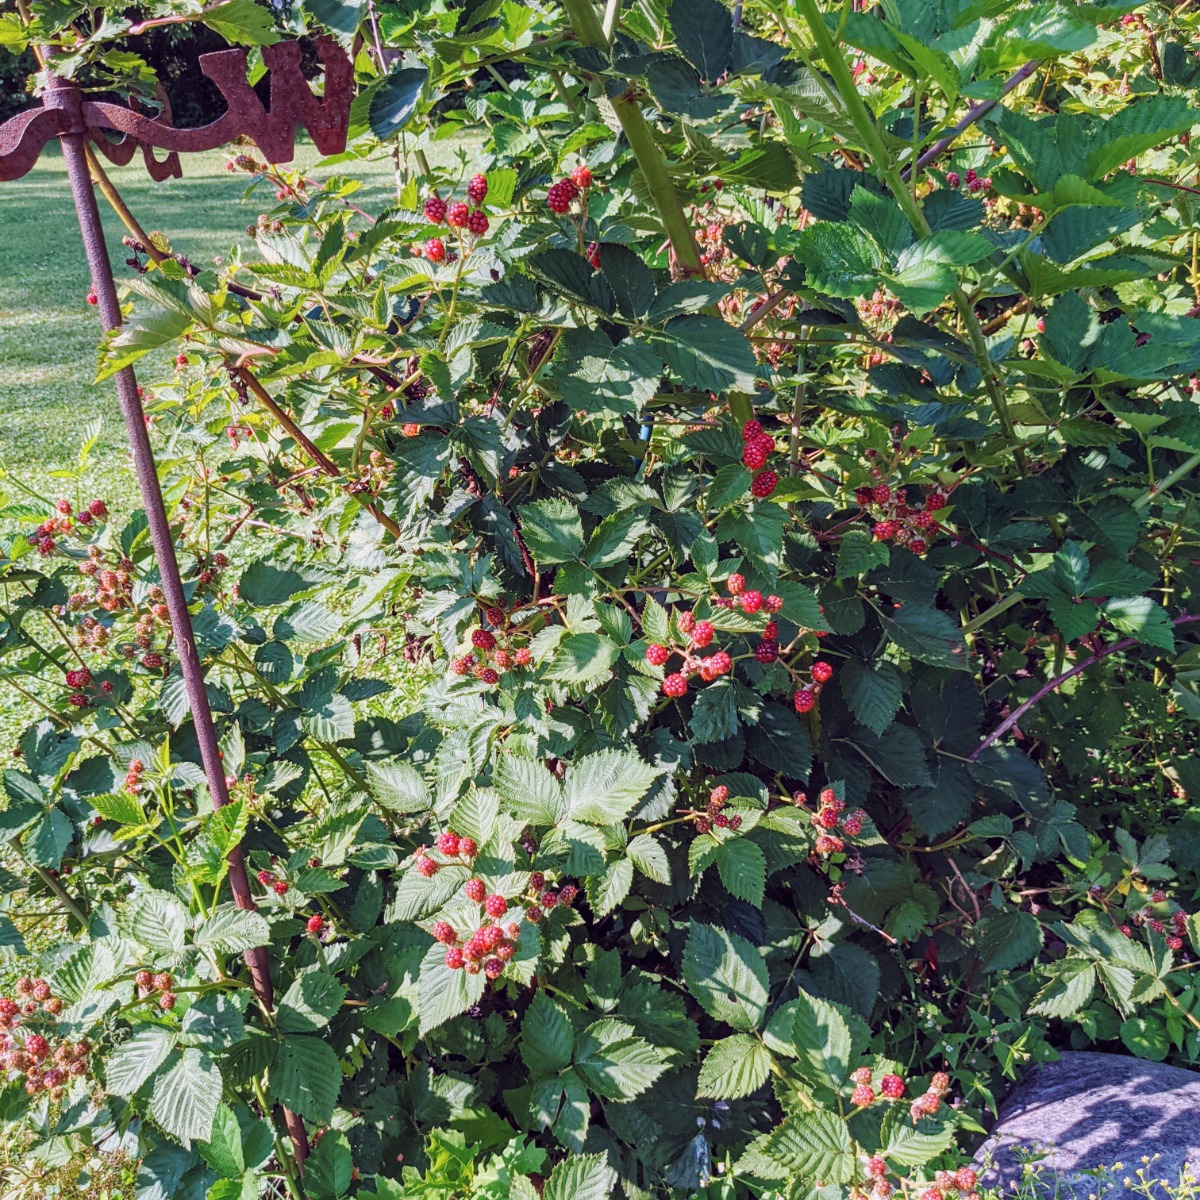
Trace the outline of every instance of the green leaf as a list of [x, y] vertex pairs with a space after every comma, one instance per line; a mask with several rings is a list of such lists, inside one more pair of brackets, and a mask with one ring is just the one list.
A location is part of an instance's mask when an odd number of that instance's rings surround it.
[[630, 890], [633, 879], [633, 864], [628, 858], [620, 858], [608, 864], [602, 875], [592, 875], [587, 878], [586, 883], [589, 905], [598, 917], [605, 916], [623, 902]]
[[632, 1099], [648, 1089], [668, 1068], [659, 1049], [635, 1034], [632, 1027], [620, 1021], [605, 1019], [591, 1026], [581, 1039], [575, 1055], [575, 1070], [590, 1091], [607, 1099], [616, 1101]]
[[203, 23], [234, 45], [258, 46], [271, 45], [280, 40], [280, 35], [275, 28], [272, 13], [252, 0], [227, 0], [227, 2], [205, 9], [202, 16]]
[[316, 1036], [291, 1035], [279, 1044], [275, 1060], [270, 1069], [271, 1092], [276, 1100], [308, 1120], [324, 1126], [332, 1119], [342, 1081], [341, 1069], [336, 1052], [327, 1042]]
[[95, 382], [99, 383], [153, 351], [178, 339], [193, 324], [193, 317], [179, 312], [162, 310], [127, 321], [113, 334], [109, 335], [101, 345], [98, 370]]
[[304, 1176], [305, 1194], [316, 1200], [337, 1200], [348, 1193], [353, 1179], [353, 1158], [350, 1146], [345, 1134], [339, 1130], [327, 1130], [306, 1162]]
[[233, 954], [270, 944], [270, 930], [266, 921], [260, 913], [240, 910], [232, 903], [218, 905], [211, 917], [205, 920], [193, 936], [194, 944], [220, 954]]
[[726, 677], [717, 680], [702, 688], [697, 694], [689, 722], [689, 728], [696, 743], [701, 745], [725, 741], [733, 737], [738, 729], [738, 699], [737, 690], [732, 679]]
[[240, 1126], [236, 1116], [228, 1105], [222, 1103], [218, 1108], [210, 1138], [200, 1143], [198, 1149], [203, 1159], [221, 1176], [227, 1179], [237, 1179], [244, 1173], [245, 1167]]
[[333, 976], [323, 971], [307, 971], [294, 980], [279, 1003], [278, 1026], [284, 1034], [314, 1032], [327, 1024], [339, 1011], [349, 990]]
[[209, 1055], [199, 1050], [190, 1048], [183, 1051], [170, 1069], [157, 1078], [149, 1100], [150, 1113], [158, 1124], [187, 1148], [193, 1140], [206, 1141], [210, 1139], [222, 1093], [222, 1079], [220, 1071]]
[[742, 836], [723, 842], [716, 853], [716, 864], [722, 882], [731, 895], [756, 907], [761, 907], [764, 898], [766, 875], [766, 860], [762, 848]]
[[152, 1026], [140, 1029], [127, 1040], [117, 1045], [108, 1056], [104, 1066], [106, 1089], [109, 1093], [121, 1096], [131, 1096], [140, 1089], [155, 1071], [165, 1061], [176, 1044], [175, 1034], [166, 1029]]
[[544, 1200], [610, 1200], [617, 1181], [616, 1173], [609, 1165], [605, 1154], [581, 1155], [577, 1154], [559, 1163], [554, 1169], [546, 1183], [542, 1196]]
[[753, 473], [739, 463], [730, 463], [721, 467], [708, 485], [705, 494], [705, 504], [710, 511], [720, 510], [745, 499], [753, 479]]
[[383, 806], [393, 812], [406, 813], [423, 811], [430, 807], [430, 797], [424, 778], [418, 770], [408, 762], [392, 761], [385, 763], [368, 763], [366, 769], [373, 796]]
[[612, 640], [597, 633], [583, 632], [566, 635], [560, 640], [550, 664], [545, 671], [545, 679], [571, 684], [596, 683], [606, 676], [620, 656], [620, 649]]
[[645, 316], [654, 301], [656, 292], [654, 276], [639, 256], [625, 246], [611, 243], [601, 243], [598, 248], [601, 269], [616, 299], [617, 306], [623, 315], [631, 319]]
[[702, 1062], [697, 1084], [697, 1096], [728, 1100], [749, 1096], [763, 1085], [769, 1076], [772, 1058], [769, 1050], [760, 1042], [745, 1034], [734, 1034], [714, 1044]]
[[572, 820], [588, 824], [609, 825], [625, 819], [663, 772], [663, 768], [644, 762], [635, 750], [604, 750], [578, 759], [568, 770], [565, 781], [566, 811]]
[[860, 530], [849, 530], [843, 536], [839, 549], [836, 567], [836, 579], [854, 578], [863, 575], [877, 566], [885, 565], [889, 562], [890, 554], [887, 544], [874, 539], [868, 534]]
[[706, 82], [715, 84], [733, 65], [733, 27], [729, 10], [717, 0], [672, 0], [668, 15], [678, 48]]
[[702, 391], [723, 392], [729, 390], [749, 393], [753, 391], [756, 362], [749, 342], [736, 328], [715, 317], [696, 315], [675, 318], [668, 322], [664, 330], [649, 337], [648, 341], [661, 353], [665, 362], [679, 377], [685, 385]]
[[133, 939], [148, 949], [168, 953], [177, 953], [183, 949], [189, 918], [187, 909], [177, 897], [162, 891], [148, 890], [135, 896], [121, 912], [121, 922], [124, 929]]
[[421, 94], [427, 80], [427, 72], [425, 68], [393, 66], [388, 75], [372, 92], [368, 112], [368, 119], [372, 133], [381, 141], [385, 141], [399, 134], [406, 126], [416, 111]]
[[313, 586], [313, 582], [297, 571], [272, 564], [263, 559], [253, 563], [243, 571], [238, 582], [238, 597], [247, 603], [257, 607], [274, 607], [289, 603], [300, 593], [310, 590]]
[[1014, 969], [1030, 961], [1041, 949], [1043, 938], [1042, 925], [1030, 912], [1010, 910], [986, 917], [975, 926], [976, 947], [982, 969], [987, 972]]
[[1045, 969], [1048, 981], [1035, 997], [1029, 1008], [1031, 1013], [1062, 1019], [1075, 1015], [1089, 1003], [1094, 993], [1096, 981], [1096, 968], [1084, 958], [1069, 957], [1059, 962], [1048, 964]]
[[626, 848], [626, 853], [629, 859], [642, 874], [663, 885], [668, 885], [671, 880], [671, 870], [665, 849], [650, 835], [640, 834], [631, 839]]
[[848, 1075], [851, 1050], [851, 1036], [849, 1026], [834, 1006], [825, 1000], [801, 991], [793, 1003], [795, 1014], [792, 1027], [793, 1041], [798, 1054], [800, 1071], [810, 1082], [835, 1090], [841, 1087]]
[[764, 1020], [768, 998], [767, 969], [760, 953], [749, 941], [718, 927], [694, 922], [690, 926], [683, 959], [683, 975], [688, 989], [710, 1015], [744, 1032], [756, 1030]]
[[243, 1040], [247, 1036], [241, 1010], [229, 996], [206, 993], [194, 1002], [185, 1014], [182, 1025], [181, 1043], [212, 1051], [223, 1051]]
[[544, 992], [537, 991], [521, 1023], [520, 1053], [522, 1060], [535, 1077], [555, 1074], [569, 1066], [572, 1060], [573, 1034], [571, 1023], [564, 1010]]
[[948, 669], [965, 671], [971, 669], [961, 628], [943, 611], [905, 603], [891, 618], [881, 618], [887, 637], [917, 660]]
[[30, 827], [23, 839], [22, 848], [26, 859], [35, 866], [57, 870], [74, 837], [74, 827], [67, 816], [57, 808], [52, 808]]
[[850, 659], [843, 664], [840, 674], [840, 686], [848, 706], [856, 718], [876, 735], [880, 735], [889, 726], [899, 710], [902, 700], [902, 678], [899, 671], [889, 662], [866, 663], [856, 659]]
[[123, 825], [141, 825], [145, 823], [145, 814], [137, 795], [127, 792], [120, 792], [88, 797], [88, 803], [103, 817]]
[[742, 1171], [759, 1172], [761, 1163], [767, 1176], [791, 1182], [796, 1177], [802, 1180], [820, 1180], [824, 1184], [845, 1184], [852, 1179], [855, 1168], [855, 1149], [846, 1122], [834, 1113], [825, 1109], [787, 1117], [779, 1127], [754, 1141], [739, 1165]]
[[445, 965], [446, 948], [436, 942], [429, 950], [422, 961], [418, 981], [418, 1008], [420, 1033], [423, 1038], [429, 1031], [461, 1014], [478, 1001], [483, 993], [486, 981], [482, 972], [472, 975], [461, 969], [453, 970]]
[[581, 555], [584, 543], [582, 523], [578, 508], [563, 500], [547, 499], [522, 506], [519, 511], [523, 535], [531, 554], [539, 565], [545, 565], [572, 561]]
[[1175, 643], [1172, 625], [1166, 611], [1148, 597], [1112, 598], [1103, 604], [1105, 617], [1114, 627], [1144, 643], [1169, 651], [1174, 651]]
[[516, 818], [537, 825], [556, 825], [566, 813], [566, 802], [561, 785], [543, 761], [525, 758], [509, 753], [500, 757], [496, 767], [494, 784], [504, 803]]
[[1184, 96], [1154, 95], [1123, 105], [1105, 117], [1095, 128], [1095, 144], [1088, 150], [1085, 168], [1092, 179], [1099, 179], [1145, 151], [1162, 145], [1171, 138], [1189, 129], [1195, 122], [1195, 110]]

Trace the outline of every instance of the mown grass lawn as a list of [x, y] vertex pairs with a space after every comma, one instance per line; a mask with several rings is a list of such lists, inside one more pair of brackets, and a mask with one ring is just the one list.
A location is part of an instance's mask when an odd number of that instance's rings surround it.
[[[56, 148], [48, 147], [35, 169], [20, 181], [0, 184], [0, 207], [7, 235], [0, 240], [0, 467], [6, 476], [0, 486], [12, 497], [14, 478], [50, 497], [77, 490], [54, 479], [50, 472], [74, 466], [88, 426], [99, 418], [102, 432], [80, 492], [102, 494], [117, 511], [136, 507], [136, 488], [125, 445], [121, 416], [112, 381], [94, 385], [96, 348], [102, 332], [96, 310], [86, 305], [89, 277], [62, 160]], [[145, 229], [166, 233], [173, 248], [204, 268], [239, 244], [249, 257], [254, 251], [244, 229], [276, 201], [265, 185], [246, 198], [248, 176], [227, 173], [224, 152], [184, 156], [184, 177], [155, 184], [144, 171], [139, 156], [126, 168], [107, 167], [109, 175]], [[340, 165], [332, 169], [365, 181], [355, 200], [369, 212], [387, 203], [394, 187], [393, 162], [382, 155], [378, 160]], [[121, 238], [127, 232], [101, 197], [99, 202], [117, 282], [130, 275]], [[298, 146], [297, 165], [308, 168], [319, 159], [310, 145]]]

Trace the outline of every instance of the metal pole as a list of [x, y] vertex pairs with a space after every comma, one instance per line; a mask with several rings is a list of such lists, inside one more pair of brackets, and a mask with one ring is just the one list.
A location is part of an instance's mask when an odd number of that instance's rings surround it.
[[[202, 761], [214, 807], [219, 808], [230, 802], [215, 730], [168, 519], [132, 366], [116, 372], [115, 381], [143, 501]], [[86, 158], [84, 133], [64, 133], [60, 142], [99, 310], [105, 329], [110, 332], [122, 325], [120, 307]], [[269, 1011], [273, 1006], [273, 990], [266, 947], [258, 947], [244, 952], [256, 994]], [[238, 908], [256, 911], [240, 845], [228, 854], [230, 885]], [[52, 91], [67, 91], [61, 85]]]

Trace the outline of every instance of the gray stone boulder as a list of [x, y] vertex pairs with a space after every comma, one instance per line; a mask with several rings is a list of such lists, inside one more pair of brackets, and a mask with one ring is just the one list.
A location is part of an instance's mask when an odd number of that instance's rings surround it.
[[[1142, 1170], [1147, 1180], [1165, 1180], [1175, 1189], [1185, 1169], [1200, 1182], [1200, 1073], [1119, 1055], [1089, 1052], [1063, 1052], [1059, 1061], [1033, 1068], [1002, 1104], [997, 1125], [975, 1156], [978, 1163], [992, 1162], [982, 1181], [1010, 1196], [1020, 1188], [1022, 1198], [1052, 1197], [1056, 1200], [1130, 1200], [1136, 1194], [1123, 1183]], [[1040, 1162], [1031, 1170], [1024, 1164], [1033, 1156]]]

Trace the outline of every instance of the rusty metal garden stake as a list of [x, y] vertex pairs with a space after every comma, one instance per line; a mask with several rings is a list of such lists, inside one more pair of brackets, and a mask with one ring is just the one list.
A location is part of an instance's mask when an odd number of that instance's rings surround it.
[[[121, 327], [121, 311], [88, 163], [88, 138], [108, 159], [123, 165], [141, 148], [148, 171], [157, 180], [181, 173], [178, 152], [211, 149], [248, 134], [273, 164], [292, 158], [295, 126], [304, 125], [323, 154], [338, 153], [344, 148], [353, 80], [351, 61], [331, 38], [315, 41], [326, 72], [325, 95], [318, 101], [300, 71], [300, 43], [282, 42], [262, 49], [270, 74], [270, 108], [266, 111], [246, 79], [246, 51], [232, 50], [201, 56], [201, 70], [216, 83], [228, 105], [225, 115], [200, 129], [178, 130], [169, 123], [111, 104], [88, 101], [75, 83], [50, 75], [42, 106], [19, 115], [0, 127], [0, 181], [16, 179], [29, 172], [47, 141], [59, 138], [99, 310], [106, 332]], [[214, 808], [230, 803], [225, 774], [170, 527], [133, 368], [127, 365], [114, 375], [203, 766]], [[268, 1013], [274, 1006], [268, 949], [259, 946], [244, 952], [255, 994]], [[240, 844], [228, 856], [230, 886], [238, 908], [256, 910]], [[309, 1142], [301, 1118], [281, 1105], [298, 1164], [304, 1164]], [[164, 160], [154, 159], [153, 146], [170, 151]], [[114, 131], [124, 136], [114, 143], [104, 131]]]

